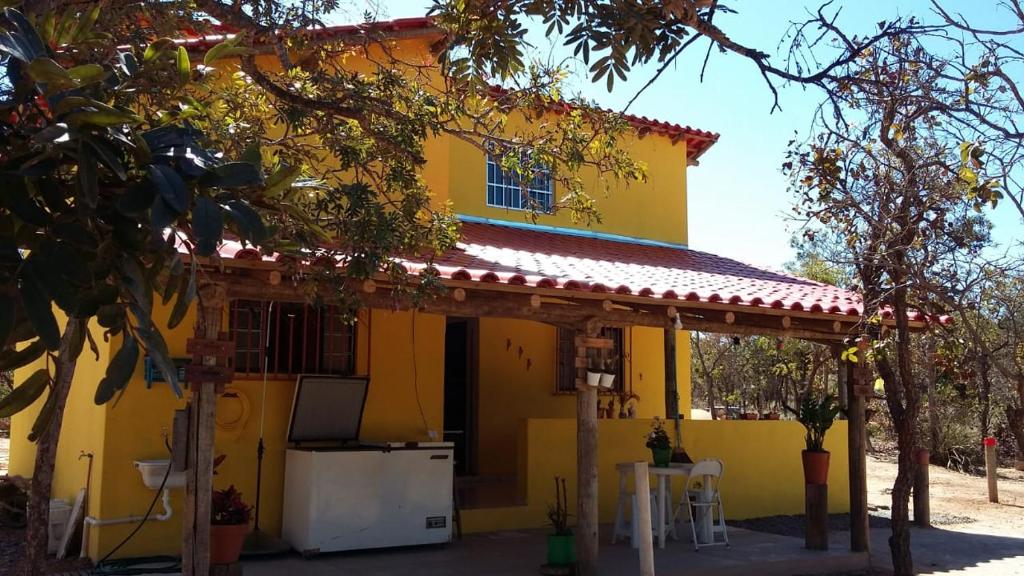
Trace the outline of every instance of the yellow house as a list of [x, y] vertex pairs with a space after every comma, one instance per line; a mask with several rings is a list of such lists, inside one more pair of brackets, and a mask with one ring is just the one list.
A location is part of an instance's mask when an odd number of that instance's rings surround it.
[[[265, 445], [259, 499], [259, 528], [276, 536], [282, 532], [289, 419], [300, 373], [366, 377], [368, 383], [358, 436], [359, 443], [453, 441], [460, 528], [465, 532], [544, 527], [554, 477], [567, 477], [572, 502], [577, 496], [578, 438], [593, 439], [597, 451], [586, 461], [596, 470], [597, 512], [601, 523], [613, 520], [618, 495], [615, 464], [649, 458], [643, 440], [654, 419], [682, 415], [681, 442], [693, 459], [716, 458], [726, 463], [722, 491], [730, 518], [802, 513], [804, 505], [800, 458], [804, 432], [796, 422], [691, 421], [689, 329], [782, 334], [833, 341], [857, 320], [857, 303], [839, 289], [687, 249], [687, 172], [718, 138], [716, 134], [667, 122], [628, 117], [635, 131], [627, 143], [632, 156], [646, 164], [648, 179], [598, 199], [604, 223], [590, 227], [576, 225], [564, 214], [540, 214], [535, 222], [525, 216], [520, 186], [473, 145], [442, 136], [429, 142], [424, 176], [438, 202], [450, 201], [464, 225], [460, 246], [434, 263], [450, 294], [418, 310], [394, 310], [372, 299], [374, 286], [366, 285], [368, 303], [354, 324], [343, 323], [331, 310], [310, 307], [273, 277], [276, 262], [228, 241], [222, 249], [229, 300], [222, 323], [234, 345], [234, 378], [217, 400], [215, 453], [226, 456], [213, 481], [218, 488], [233, 484], [253, 503], [257, 493], [257, 449], [261, 436]], [[86, 554], [96, 561], [111, 552], [134, 528], [156, 493], [143, 484], [133, 462], [167, 458], [175, 411], [187, 405], [143, 362], [119, 403], [95, 406], [93, 392], [119, 342], [99, 342], [99, 359], [83, 354], [68, 403], [57, 463], [54, 497], [70, 500], [87, 486]], [[151, 520], [116, 552], [116, 557], [180, 553], [182, 490], [170, 492], [169, 517]], [[595, 332], [583, 336], [613, 347], [605, 356], [615, 376], [611, 389], [581, 391], [580, 334], [568, 326], [579, 317], [589, 318]], [[839, 422], [827, 436], [831, 457], [829, 504], [834, 513], [849, 510], [846, 422]], [[25, 439], [41, 401], [13, 420], [10, 473], [31, 476], [34, 446]], [[439, 34], [426, 19], [391, 22], [398, 39], [415, 49], [427, 48]], [[166, 336], [173, 356], [187, 360], [196, 311]], [[530, 183], [529, 196], [543, 203], [558, 195], [549, 178]], [[162, 307], [153, 313], [159, 326], [170, 310]], [[592, 435], [577, 424], [584, 421], [597, 423]], [[38, 368], [29, 365], [17, 373], [16, 381]], [[341, 26], [328, 34], [346, 35], [353, 29]]]

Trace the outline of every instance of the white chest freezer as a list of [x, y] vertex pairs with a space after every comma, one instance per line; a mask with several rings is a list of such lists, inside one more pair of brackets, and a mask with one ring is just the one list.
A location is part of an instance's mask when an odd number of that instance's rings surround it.
[[[367, 387], [366, 379], [302, 376], [296, 388], [288, 440], [294, 447], [286, 451], [283, 522], [282, 537], [297, 550], [305, 555], [327, 552], [442, 543], [449, 542], [452, 536], [453, 448], [452, 443], [409, 443], [395, 442], [376, 445], [350, 444], [357, 439]], [[325, 442], [350, 442], [345, 446], [324, 446]]]

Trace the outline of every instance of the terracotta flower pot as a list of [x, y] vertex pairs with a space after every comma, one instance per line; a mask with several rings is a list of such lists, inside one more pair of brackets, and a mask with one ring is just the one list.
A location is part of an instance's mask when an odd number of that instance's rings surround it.
[[827, 484], [830, 453], [826, 451], [818, 452], [803, 450], [802, 457], [805, 480], [805, 484], [811, 484], [822, 485]]
[[249, 532], [249, 524], [240, 524], [236, 525], [210, 525], [210, 564], [230, 564], [238, 562], [245, 538]]
[[780, 420], [780, 413], [776, 412], [772, 412], [768, 414], [768, 420], [776, 420], [774, 421]]

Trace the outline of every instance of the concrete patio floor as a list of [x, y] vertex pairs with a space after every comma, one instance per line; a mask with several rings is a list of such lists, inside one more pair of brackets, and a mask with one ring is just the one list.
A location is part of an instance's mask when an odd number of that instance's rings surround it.
[[[546, 555], [546, 530], [513, 531], [466, 535], [461, 541], [449, 545], [321, 555], [307, 560], [295, 555], [277, 558], [245, 561], [243, 567], [245, 576], [271, 576], [283, 574], [294, 576], [404, 576], [412, 574], [419, 576], [511, 576], [536, 575]], [[756, 574], [760, 576], [837, 573], [867, 569], [869, 560], [867, 554], [856, 554], [841, 546], [826, 552], [806, 551], [802, 539], [729, 528], [731, 547], [718, 546], [694, 551], [687, 539], [667, 542], [665, 550], [655, 550], [655, 564], [657, 576], [724, 576]], [[627, 542], [610, 545], [607, 526], [601, 540], [600, 573], [609, 576], [631, 576], [639, 572], [638, 554]]]

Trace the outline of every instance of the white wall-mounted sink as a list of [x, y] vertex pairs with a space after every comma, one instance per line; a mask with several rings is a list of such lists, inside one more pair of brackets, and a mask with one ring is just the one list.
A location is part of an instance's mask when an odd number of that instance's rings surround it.
[[[170, 465], [170, 459], [154, 459], [150, 460], [138, 460], [134, 462], [135, 468], [140, 472], [143, 481], [147, 488], [154, 490], [160, 489], [161, 483]], [[185, 487], [185, 475], [184, 471], [172, 471], [168, 476], [164, 488], [169, 489]]]

